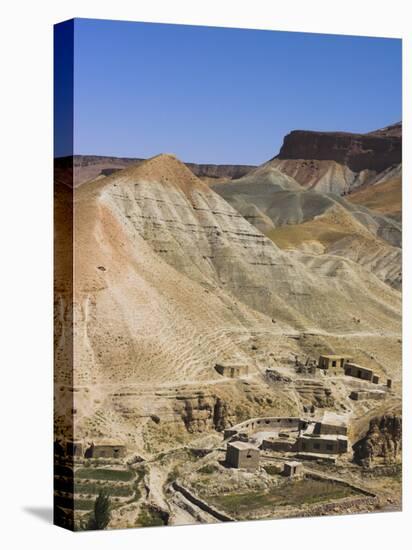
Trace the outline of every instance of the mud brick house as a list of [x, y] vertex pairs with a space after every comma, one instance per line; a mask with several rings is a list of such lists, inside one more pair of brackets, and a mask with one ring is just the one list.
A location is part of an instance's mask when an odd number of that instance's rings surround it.
[[86, 458], [123, 458], [126, 454], [126, 446], [122, 443], [116, 441], [108, 440], [103, 440], [93, 444], [86, 450], [85, 455]]
[[259, 466], [260, 452], [258, 448], [246, 442], [238, 441], [228, 443], [226, 454], [226, 464], [234, 468], [243, 468], [251, 470], [256, 470]]
[[372, 383], [377, 384], [379, 383], [379, 376], [375, 375], [372, 369], [365, 368], [355, 363], [347, 362], [344, 368], [345, 375], [372, 382]]
[[325, 370], [339, 368], [343, 368], [346, 362], [350, 361], [352, 359], [348, 356], [336, 355], [320, 355], [318, 363], [318, 368]]
[[300, 462], [295, 461], [291, 461], [289, 462], [285, 462], [283, 468], [283, 475], [287, 476], [288, 477], [298, 477], [303, 475], [303, 464]]
[[218, 373], [224, 376], [232, 378], [236, 378], [248, 374], [248, 366], [241, 364], [216, 364], [215, 369]]

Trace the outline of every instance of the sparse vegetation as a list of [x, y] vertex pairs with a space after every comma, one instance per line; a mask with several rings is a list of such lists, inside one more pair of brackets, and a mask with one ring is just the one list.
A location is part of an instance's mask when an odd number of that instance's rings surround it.
[[207, 464], [199, 469], [198, 472], [198, 473], [205, 474], [212, 474], [218, 471], [218, 469], [216, 465], [212, 464]]
[[93, 514], [89, 519], [87, 528], [91, 530], [102, 530], [106, 528], [110, 520], [111, 512], [110, 496], [107, 493], [102, 491], [97, 497], [94, 503], [94, 507]]
[[236, 517], [247, 517], [255, 512], [262, 512], [269, 511], [275, 507], [310, 505], [311, 504], [336, 500], [355, 495], [358, 493], [349, 487], [328, 481], [308, 480], [302, 480], [294, 482], [288, 482], [280, 486], [273, 487], [268, 491], [252, 491], [244, 493], [234, 493], [218, 495], [209, 498], [210, 502], [219, 508]]
[[166, 525], [167, 521], [163, 513], [159, 511], [152, 507], [146, 506], [141, 509], [141, 510], [137, 519], [137, 526], [142, 527], [149, 527]]
[[177, 478], [179, 474], [179, 471], [177, 466], [176, 466], [168, 473], [167, 478], [167, 483], [171, 483], [175, 481]]
[[277, 465], [266, 465], [262, 467], [264, 468], [264, 470], [270, 475], [276, 475], [280, 474], [281, 470], [281, 467]]

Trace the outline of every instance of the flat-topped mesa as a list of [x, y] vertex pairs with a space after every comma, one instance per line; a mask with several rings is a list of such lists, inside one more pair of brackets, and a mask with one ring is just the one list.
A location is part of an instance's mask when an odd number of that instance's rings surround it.
[[380, 172], [391, 166], [401, 163], [402, 159], [402, 140], [400, 136], [391, 134], [388, 129], [389, 135], [378, 131], [368, 134], [357, 134], [341, 132], [324, 132], [300, 130], [295, 130], [285, 136], [279, 155], [274, 158], [283, 159], [298, 159], [335, 161], [348, 167], [356, 173], [366, 169]]
[[378, 129], [368, 133], [368, 135], [392, 136], [393, 136], [402, 138], [402, 123], [401, 121], [383, 128]]

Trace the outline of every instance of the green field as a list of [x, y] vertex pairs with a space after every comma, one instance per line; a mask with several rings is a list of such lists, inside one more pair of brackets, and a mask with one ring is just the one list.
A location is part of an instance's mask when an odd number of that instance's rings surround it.
[[122, 470], [99, 468], [81, 468], [75, 471], [75, 479], [93, 479], [97, 480], [120, 481], [131, 481], [135, 476], [134, 472], [127, 470]]
[[[69, 472], [65, 468], [57, 470], [56, 474], [61, 477], [55, 477], [55, 490], [70, 493], [74, 492], [75, 497], [74, 502], [75, 509], [80, 510], [91, 510], [94, 505], [95, 498], [103, 489], [109, 494], [115, 504], [116, 497], [124, 497], [129, 498], [134, 496], [137, 501], [141, 496], [140, 485], [144, 475], [144, 469], [140, 467], [137, 471], [127, 470], [122, 470], [103, 468], [81, 468], [75, 471], [74, 477], [62, 477]], [[56, 496], [57, 504], [63, 508], [70, 509], [72, 504], [69, 498], [65, 496]], [[79, 495], [90, 495], [90, 498], [79, 498]]]
[[268, 491], [259, 491], [243, 493], [231, 493], [213, 496], [208, 498], [209, 502], [234, 517], [245, 517], [256, 512], [268, 512], [274, 509], [287, 506], [295, 507], [337, 500], [347, 497], [354, 496], [358, 494], [354, 489], [330, 481], [308, 480], [304, 479], [296, 482], [289, 482], [277, 487], [274, 487]]
[[[74, 510], [92, 510], [94, 506], [94, 500], [86, 499], [74, 499]], [[55, 502], [56, 506], [59, 506], [64, 509], [70, 510], [73, 505], [73, 501], [66, 497], [55, 496]]]

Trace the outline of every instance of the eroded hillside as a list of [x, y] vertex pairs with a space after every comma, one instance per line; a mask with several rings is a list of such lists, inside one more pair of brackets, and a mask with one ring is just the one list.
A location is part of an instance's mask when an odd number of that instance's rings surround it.
[[[399, 289], [401, 285], [401, 226], [397, 220], [376, 208], [372, 210], [365, 207], [362, 203], [362, 199], [351, 201], [332, 193], [323, 193], [318, 190], [308, 190], [301, 186], [294, 180], [269, 164], [250, 172], [247, 176], [229, 183], [213, 185], [213, 189], [218, 193], [249, 221], [275, 242], [281, 249], [298, 251], [311, 256], [330, 255], [329, 261], [341, 257], [356, 263], [393, 287]], [[365, 188], [364, 195], [371, 197], [374, 189], [379, 196], [381, 186], [388, 184], [384, 182]]]
[[[101, 421], [108, 431], [125, 435], [130, 428], [130, 409], [135, 423], [140, 415], [144, 424], [155, 415], [171, 419], [183, 418], [169, 389], [174, 386], [183, 400], [195, 399], [198, 412], [204, 410], [196, 391], [212, 396], [211, 410], [221, 392], [225, 393], [223, 381], [212, 367], [218, 361], [247, 362], [257, 383], [255, 409], [267, 408], [265, 383], [260, 381], [265, 361], [276, 361], [299, 352], [301, 344], [290, 336], [304, 332], [348, 338], [354, 333], [366, 349], [368, 339], [377, 338], [382, 342], [397, 338], [400, 331], [400, 295], [359, 265], [340, 256], [310, 256], [282, 250], [211, 189], [200, 181], [175, 157], [162, 155], [108, 177], [91, 182], [77, 189], [75, 195], [75, 295], [75, 385], [82, 386], [75, 397], [79, 431], [91, 434]], [[231, 416], [236, 416], [236, 405], [245, 399], [245, 387], [240, 384], [228, 398]], [[278, 407], [295, 408], [293, 395], [280, 392]], [[400, 360], [396, 353], [391, 359], [382, 359], [383, 368], [395, 373]], [[62, 315], [69, 309], [68, 295], [62, 292], [56, 296]], [[116, 386], [123, 388], [128, 407], [116, 395]], [[57, 356], [64, 348], [63, 337], [58, 345]], [[375, 345], [377, 360], [381, 352]], [[246, 399], [249, 409], [255, 406]]]

